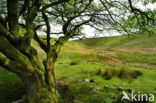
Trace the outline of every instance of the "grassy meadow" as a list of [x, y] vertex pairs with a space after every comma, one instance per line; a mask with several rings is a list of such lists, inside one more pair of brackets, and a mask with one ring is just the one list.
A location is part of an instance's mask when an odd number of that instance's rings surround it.
[[[125, 35], [122, 36], [112, 37], [95, 38], [82, 40], [70, 41], [66, 43], [59, 55], [58, 61], [56, 62], [55, 75], [56, 77], [58, 97], [59, 103], [121, 103], [122, 92], [123, 90], [128, 93], [132, 90], [136, 92], [151, 94], [152, 93], [156, 96], [156, 40], [156, 36], [149, 37], [145, 35], [136, 35], [129, 37]], [[24, 88], [22, 83], [20, 79], [14, 74], [9, 72], [2, 68], [0, 68], [0, 103], [10, 103], [15, 100], [21, 98], [24, 93]], [[34, 41], [32, 45], [37, 48], [39, 57], [44, 60], [45, 55], [36, 42]], [[130, 102], [123, 101], [123, 103], [128, 103]], [[155, 101], [150, 103], [156, 103]]]

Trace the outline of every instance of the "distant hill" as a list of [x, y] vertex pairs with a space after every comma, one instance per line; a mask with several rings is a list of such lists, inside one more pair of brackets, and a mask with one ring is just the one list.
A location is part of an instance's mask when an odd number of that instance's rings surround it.
[[75, 41], [81, 43], [85, 45], [89, 48], [96, 49], [123, 49], [133, 50], [138, 49], [143, 49], [150, 50], [148, 49], [156, 50], [156, 35], [154, 35], [150, 37], [148, 35], [144, 34], [145, 35], [139, 34], [137, 34], [129, 37], [126, 35], [119, 36], [109, 37], [94, 38], [90, 38], [81, 40], [77, 40]]
[[[150, 38], [148, 34], [144, 33], [145, 34], [138, 34], [128, 37], [127, 35], [117, 36], [107, 37], [93, 38], [89, 38], [81, 40], [68, 41], [63, 47], [62, 50], [65, 51], [63, 50], [86, 51], [88, 49], [107, 50], [125, 50], [137, 52], [141, 52], [152, 53], [156, 54], [156, 35], [153, 34]], [[35, 48], [36, 46], [41, 54], [42, 50], [38, 49], [40, 48], [35, 41], [31, 44], [33, 44]], [[54, 44], [55, 40], [55, 39], [53, 38], [51, 39]], [[42, 35], [41, 38], [44, 38]]]

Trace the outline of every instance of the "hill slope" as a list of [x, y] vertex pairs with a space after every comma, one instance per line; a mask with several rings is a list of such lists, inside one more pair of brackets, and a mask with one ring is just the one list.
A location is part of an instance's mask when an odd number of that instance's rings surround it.
[[[138, 35], [133, 38], [128, 38], [127, 36], [109, 37], [105, 38], [101, 38], [72, 41], [67, 42], [62, 49], [59, 55], [58, 60], [56, 63], [55, 73], [56, 77], [59, 103], [120, 103], [122, 93], [122, 89], [128, 93], [130, 89], [137, 92], [146, 93], [156, 93], [156, 83], [155, 81], [156, 77], [155, 72], [156, 74], [156, 54], [152, 54], [156, 52], [155, 37], [153, 36], [150, 38]], [[0, 103], [11, 103], [11, 102], [21, 98], [24, 93], [24, 87], [21, 80], [18, 77], [18, 76], [0, 67]], [[38, 43], [33, 40], [31, 45], [37, 49], [40, 60], [44, 59], [46, 55], [40, 47]], [[145, 50], [151, 50], [146, 55]], [[141, 52], [132, 52], [139, 50]], [[126, 50], [120, 50], [124, 48]]]
[[120, 36], [108, 37], [96, 38], [92, 38], [81, 40], [79, 40], [75, 41], [83, 44], [84, 44], [90, 48], [97, 49], [127, 49], [131, 50], [134, 49], [132, 50], [138, 49], [136, 50], [141, 49], [142, 49], [146, 51], [151, 51], [155, 52], [156, 50], [156, 44], [155, 46], [156, 42], [156, 36], [154, 35], [151, 37], [147, 37], [149, 36], [144, 34], [144, 35], [139, 34], [134, 36], [129, 37], [126, 35]]

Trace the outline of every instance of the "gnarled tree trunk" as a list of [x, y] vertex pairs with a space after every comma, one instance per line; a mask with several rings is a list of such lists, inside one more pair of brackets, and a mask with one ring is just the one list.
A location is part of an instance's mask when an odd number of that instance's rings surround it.
[[[20, 0], [7, 0], [7, 14], [6, 18], [3, 18], [0, 13], [0, 66], [12, 72], [17, 74], [20, 77], [24, 84], [26, 88], [26, 103], [57, 103], [56, 96], [55, 84], [54, 65], [56, 61], [57, 57], [58, 54], [62, 46], [70, 37], [70, 35], [68, 35], [62, 38], [62, 37], [58, 39], [56, 43], [52, 44], [50, 40], [50, 24], [48, 20], [48, 16], [46, 16], [45, 11], [48, 8], [55, 5], [61, 4], [61, 3], [69, 1], [70, 0], [62, 0], [54, 2], [41, 8], [41, 0], [24, 0], [24, 4], [22, 6], [22, 10], [20, 10]], [[42, 12], [43, 17], [46, 24], [47, 30], [47, 34], [46, 41], [42, 40], [41, 39], [37, 34], [36, 29], [41, 26], [39, 24], [37, 27], [35, 21], [34, 23], [35, 17], [36, 17], [38, 12]], [[45, 61], [42, 63], [38, 60], [37, 51], [31, 44], [33, 38], [37, 41], [42, 49], [43, 49], [47, 56]], [[24, 29], [25, 29], [24, 34], [20, 33], [19, 29], [20, 29], [21, 24]], [[19, 22], [19, 17], [23, 14], [24, 23]]]
[[26, 88], [26, 103], [58, 103], [56, 97], [55, 79], [54, 72], [54, 66], [55, 62], [53, 61], [45, 61], [45, 70], [43, 71], [35, 69], [31, 72], [24, 76], [23, 77], [23, 74], [21, 78]]
[[[27, 80], [24, 80], [24, 83], [26, 87], [26, 93], [27, 99], [26, 103], [57, 103], [56, 96], [55, 87], [55, 83], [51, 84], [45, 84], [43, 80], [41, 80], [37, 72], [32, 73], [28, 78], [27, 76]], [[50, 78], [53, 77], [53, 74], [51, 73], [50, 72], [50, 76], [49, 78], [54, 81], [54, 78]], [[41, 75], [44, 76], [46, 75]]]

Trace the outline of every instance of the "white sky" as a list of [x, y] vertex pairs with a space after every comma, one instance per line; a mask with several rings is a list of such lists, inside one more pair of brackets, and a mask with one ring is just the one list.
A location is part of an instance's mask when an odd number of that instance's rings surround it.
[[152, 4], [151, 3], [147, 5], [145, 6], [147, 7], [143, 6], [143, 5], [140, 1], [137, 5], [139, 6], [136, 6], [143, 10], [149, 9], [154, 10], [152, 9], [156, 9], [156, 3]]
[[[97, 37], [112, 36], [114, 36], [123, 35], [117, 32], [114, 32], [114, 31], [107, 33], [109, 32], [105, 32], [99, 33], [95, 32], [95, 29], [90, 27], [91, 26], [84, 26], [84, 28], [83, 32], [85, 33], [86, 37], [94, 37], [96, 33]], [[141, 10], [152, 9], [150, 10], [156, 9], [156, 3], [154, 4], [149, 4], [145, 6], [147, 7], [143, 6], [144, 5], [140, 2], [136, 4], [138, 8], [143, 9]], [[50, 31], [57, 32], [61, 31], [61, 26], [59, 25], [54, 25], [56, 26], [52, 26], [52, 30]], [[98, 0], [94, 0], [95, 3], [98, 3], [100, 1]], [[54, 36], [53, 34], [53, 37], [58, 37], [56, 35]]]

